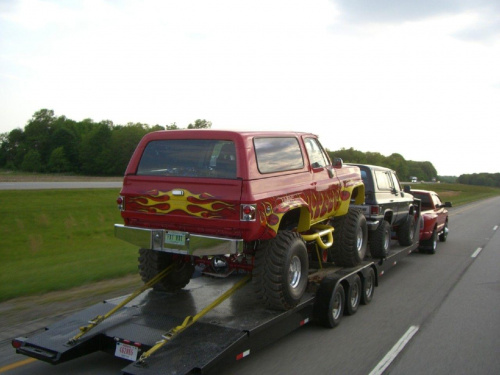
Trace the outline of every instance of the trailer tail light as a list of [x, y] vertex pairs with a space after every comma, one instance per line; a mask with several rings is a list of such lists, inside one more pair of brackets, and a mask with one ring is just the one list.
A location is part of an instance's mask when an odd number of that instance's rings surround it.
[[117, 202], [118, 208], [120, 211], [124, 211], [125, 209], [125, 198], [123, 196], [119, 196], [116, 201]]
[[24, 342], [25, 342], [25, 338], [15, 338], [17, 339], [13, 339], [11, 343], [12, 343], [13, 348], [18, 349], [23, 346]]
[[256, 205], [254, 204], [242, 204], [240, 208], [240, 220], [243, 221], [255, 221], [256, 219]]

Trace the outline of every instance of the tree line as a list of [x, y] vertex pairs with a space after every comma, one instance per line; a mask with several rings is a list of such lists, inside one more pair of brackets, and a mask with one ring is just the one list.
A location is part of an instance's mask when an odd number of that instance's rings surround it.
[[[142, 123], [129, 123], [125, 125], [115, 125], [108, 120], [98, 122], [88, 119], [78, 122], [62, 116], [56, 117], [53, 110], [42, 109], [34, 113], [23, 129], [17, 128], [8, 133], [0, 134], [0, 168], [28, 172], [51, 173], [65, 173], [98, 176], [122, 176], [132, 154], [141, 138], [146, 134], [153, 131], [182, 129], [175, 123], [163, 126], [159, 125], [150, 126]], [[453, 176], [439, 176], [431, 162], [427, 161], [420, 162], [407, 160], [401, 155], [396, 153], [388, 156], [375, 152], [363, 152], [349, 148], [328, 152], [331, 158], [340, 156], [345, 162], [377, 165], [394, 169], [402, 181], [409, 181], [411, 177], [415, 177], [420, 181], [429, 181], [456, 182], [466, 184], [500, 187], [500, 173], [490, 174], [486, 173], [462, 175], [457, 178]], [[187, 129], [196, 129], [211, 128], [212, 123], [206, 120], [198, 119], [193, 123], [188, 124]]]
[[407, 160], [401, 155], [397, 153], [394, 153], [389, 156], [385, 156], [377, 152], [364, 152], [356, 150], [352, 148], [347, 149], [343, 148], [336, 151], [328, 151], [331, 158], [336, 157], [342, 158], [344, 162], [360, 164], [367, 164], [380, 166], [392, 169], [396, 172], [400, 180], [409, 182], [412, 177], [416, 177], [418, 181], [422, 181], [431, 182], [436, 181], [440, 178], [435, 168], [431, 162], [427, 161], [422, 162]]
[[[36, 112], [27, 123], [24, 130], [17, 128], [8, 133], [0, 134], [0, 168], [29, 172], [50, 173], [66, 173], [97, 176], [119, 176], [123, 175], [132, 154], [141, 138], [149, 132], [160, 130], [172, 130], [181, 129], [175, 123], [164, 126], [156, 125], [151, 127], [147, 124], [137, 123], [129, 123], [125, 125], [115, 125], [109, 120], [95, 122], [91, 119], [85, 119], [79, 122], [69, 119], [64, 116], [56, 117], [53, 110], [43, 109]], [[191, 129], [211, 128], [211, 122], [199, 119], [186, 127]]]

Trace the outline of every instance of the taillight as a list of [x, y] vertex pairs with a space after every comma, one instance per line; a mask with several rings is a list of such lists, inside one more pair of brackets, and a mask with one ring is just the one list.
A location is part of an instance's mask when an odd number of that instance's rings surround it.
[[371, 206], [370, 210], [370, 214], [372, 215], [376, 215], [380, 214], [380, 206]]
[[240, 220], [243, 221], [255, 221], [256, 217], [256, 205], [252, 204], [242, 204], [240, 210]]
[[125, 209], [125, 201], [124, 197], [120, 196], [119, 196], [116, 201], [118, 205], [118, 208], [121, 212], [122, 211]]
[[12, 340], [12, 344], [13, 348], [18, 349], [24, 344], [25, 338], [17, 338]]

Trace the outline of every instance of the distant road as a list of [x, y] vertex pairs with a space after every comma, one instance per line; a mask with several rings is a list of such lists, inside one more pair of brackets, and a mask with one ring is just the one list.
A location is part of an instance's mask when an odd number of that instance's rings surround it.
[[75, 181], [57, 182], [0, 182], [0, 190], [28, 190], [51, 189], [79, 189], [86, 188], [84, 189], [93, 188], [121, 188], [122, 184], [122, 181]]

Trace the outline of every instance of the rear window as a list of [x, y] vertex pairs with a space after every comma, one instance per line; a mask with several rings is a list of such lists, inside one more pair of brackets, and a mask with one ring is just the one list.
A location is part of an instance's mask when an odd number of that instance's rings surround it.
[[301, 169], [304, 167], [304, 162], [301, 150], [298, 141], [295, 137], [289, 137], [285, 138], [254, 138], [254, 144], [258, 168], [261, 174]]
[[236, 178], [236, 157], [235, 146], [232, 141], [222, 140], [156, 140], [148, 143], [144, 151], [137, 169], [137, 175], [163, 176], [178, 177], [193, 177]]

